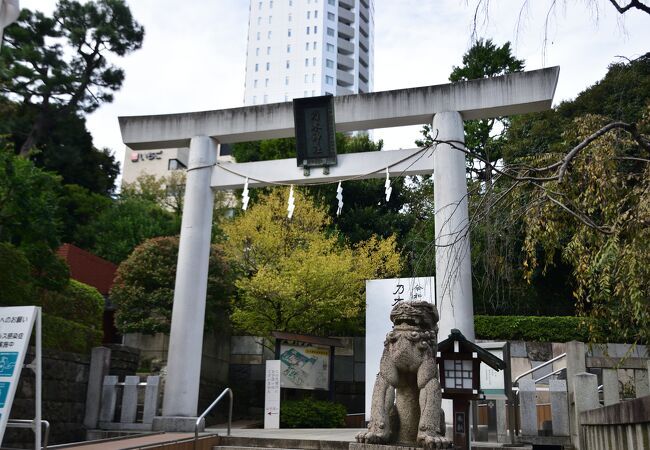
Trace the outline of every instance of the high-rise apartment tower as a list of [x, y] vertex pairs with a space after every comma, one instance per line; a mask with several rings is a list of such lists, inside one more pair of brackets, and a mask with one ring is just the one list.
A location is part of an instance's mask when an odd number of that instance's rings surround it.
[[251, 0], [250, 6], [244, 103], [248, 105], [289, 101], [295, 98], [329, 94], [340, 95], [370, 92], [373, 86], [373, 70], [374, 0]]

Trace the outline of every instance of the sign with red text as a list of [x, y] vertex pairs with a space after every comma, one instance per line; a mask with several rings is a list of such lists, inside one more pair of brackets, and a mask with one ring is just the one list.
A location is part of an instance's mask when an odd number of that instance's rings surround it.
[[37, 312], [37, 307], [31, 306], [24, 307], [0, 307], [0, 443], [2, 442], [14, 397], [19, 380]]

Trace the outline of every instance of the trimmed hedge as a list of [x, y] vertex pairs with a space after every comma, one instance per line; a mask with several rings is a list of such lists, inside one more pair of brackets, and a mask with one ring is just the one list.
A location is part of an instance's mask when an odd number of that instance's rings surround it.
[[[514, 340], [540, 342], [567, 342], [573, 340], [588, 342], [589, 338], [586, 323], [587, 319], [582, 317], [565, 316], [555, 317], [521, 316], [475, 316], [475, 333], [477, 339], [504, 340]], [[441, 340], [447, 338], [440, 336]]]
[[100, 292], [95, 288], [86, 284], [70, 279], [68, 284], [62, 292], [46, 291], [42, 291], [41, 302], [45, 313], [69, 320], [97, 330], [102, 330], [103, 322], [104, 299]]
[[281, 427], [286, 428], [341, 428], [345, 427], [346, 410], [344, 406], [338, 403], [314, 400], [310, 398], [306, 398], [298, 401], [287, 401], [282, 404], [280, 419]]
[[42, 323], [42, 344], [43, 348], [76, 353], [89, 354], [92, 348], [100, 345], [102, 338], [102, 331], [97, 329], [86, 326], [70, 320], [44, 313]]

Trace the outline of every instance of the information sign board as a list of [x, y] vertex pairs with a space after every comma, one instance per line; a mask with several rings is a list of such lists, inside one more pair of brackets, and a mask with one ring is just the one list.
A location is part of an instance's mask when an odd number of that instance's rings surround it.
[[477, 344], [498, 358], [505, 361], [507, 365], [506, 370], [496, 371], [484, 363], [480, 363], [480, 384], [481, 390], [487, 400], [507, 400], [506, 389], [508, 383], [510, 370], [510, 363], [509, 358], [505, 354], [506, 342], [491, 342], [487, 343], [479, 343]]
[[264, 422], [264, 429], [279, 429], [280, 419], [280, 368], [281, 364], [280, 360], [267, 360], [266, 363], [265, 386], [265, 399]]
[[23, 307], [6, 307], [0, 308], [0, 443], [2, 442], [9, 417], [14, 397], [19, 380], [37, 312], [37, 307], [31, 306]]
[[330, 349], [326, 347], [311, 345], [312, 346], [305, 346], [282, 344], [280, 352], [281, 370], [281, 387], [286, 388], [313, 390], [319, 389], [326, 390], [329, 388], [329, 369]]

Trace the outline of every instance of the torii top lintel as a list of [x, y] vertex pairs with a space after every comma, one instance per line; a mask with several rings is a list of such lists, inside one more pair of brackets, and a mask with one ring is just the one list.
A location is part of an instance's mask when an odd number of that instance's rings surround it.
[[[445, 111], [458, 111], [465, 120], [486, 118], [542, 111], [550, 108], [559, 76], [559, 66], [472, 81], [334, 97], [336, 131], [343, 132], [430, 123], [434, 113]], [[292, 102], [286, 102], [210, 111], [144, 116], [123, 116], [119, 118], [123, 142], [132, 149], [138, 150], [187, 147], [192, 136], [210, 136], [222, 143], [232, 143], [293, 136], [294, 130]]]

